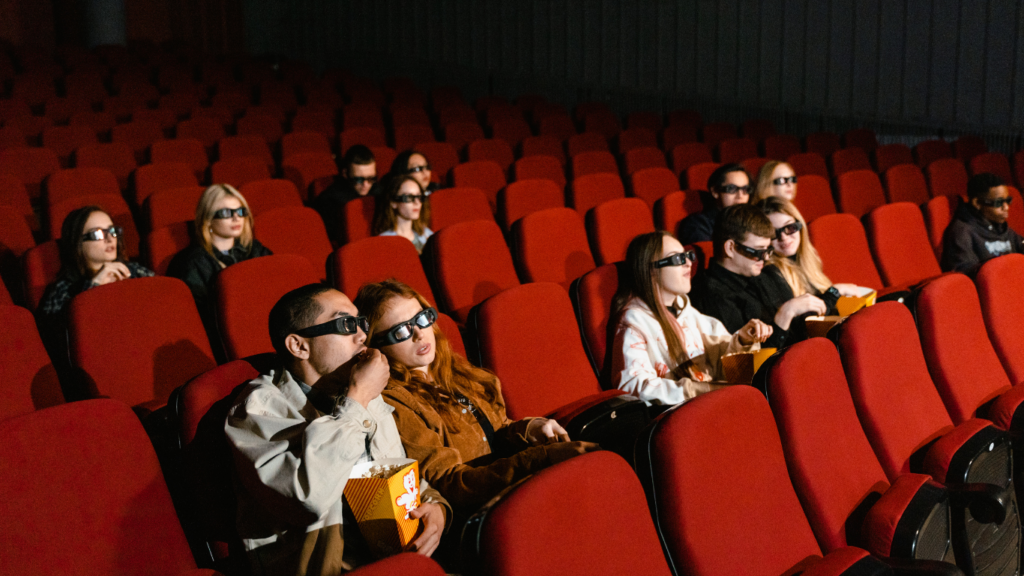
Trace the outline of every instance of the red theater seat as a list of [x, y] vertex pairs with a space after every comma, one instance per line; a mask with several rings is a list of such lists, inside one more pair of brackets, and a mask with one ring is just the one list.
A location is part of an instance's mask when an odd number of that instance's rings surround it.
[[[292, 181], [303, 197], [311, 200], [331, 184], [339, 173], [333, 157], [329, 152], [304, 152], [293, 154], [282, 161], [282, 176]], [[383, 173], [387, 169], [382, 162], [377, 164], [379, 173]]]
[[564, 142], [576, 135], [577, 131], [575, 125], [570, 117], [563, 112], [556, 114], [549, 114], [539, 119], [538, 124], [538, 135], [555, 138], [560, 141]]
[[151, 231], [174, 223], [194, 221], [195, 211], [199, 200], [205, 190], [204, 186], [192, 186], [161, 191], [149, 196], [143, 204], [144, 228]]
[[40, 338], [32, 313], [22, 307], [6, 304], [0, 306], [0, 321], [4, 327], [0, 337], [0, 378], [5, 383], [0, 390], [0, 421], [64, 403], [64, 396], [54, 368]]
[[431, 279], [438, 305], [458, 322], [464, 325], [472, 307], [489, 297], [503, 290], [519, 285], [512, 259], [500, 230], [494, 222], [476, 220], [452, 225], [435, 234], [428, 243], [423, 256], [424, 266]]
[[842, 138], [843, 146], [847, 148], [852, 147], [857, 147], [862, 149], [865, 153], [870, 154], [876, 150], [879, 146], [875, 132], [869, 129], [860, 128], [847, 131], [843, 134]]
[[814, 133], [810, 133], [805, 136], [805, 152], [817, 154], [824, 158], [831, 156], [836, 151], [840, 149], [840, 140], [837, 134], [830, 132], [818, 132]]
[[264, 179], [250, 182], [242, 186], [239, 190], [244, 197], [253, 213], [257, 215], [282, 207], [299, 207], [304, 206], [296, 186], [291, 181], [284, 179]]
[[1011, 383], [1015, 386], [1024, 382], [1024, 331], [1019, 330], [1024, 321], [1024, 302], [1012, 287], [1020, 286], [1019, 282], [1024, 281], [1024, 255], [1010, 254], [990, 260], [982, 265], [977, 274], [975, 280], [989, 339], [1004, 368]]
[[922, 211], [927, 227], [929, 240], [937, 259], [941, 262], [944, 232], [952, 220], [954, 214], [960, 202], [959, 197], [947, 196], [938, 196], [932, 198], [922, 205]]
[[940, 139], [921, 141], [913, 147], [913, 153], [916, 163], [920, 168], [925, 169], [932, 162], [939, 159], [948, 158], [953, 158], [952, 149], [948, 142]]
[[806, 222], [810, 222], [821, 216], [837, 212], [831, 189], [826, 178], [811, 174], [799, 176], [798, 192], [793, 201], [794, 205], [799, 209]]
[[623, 166], [626, 174], [631, 175], [641, 170], [651, 168], [668, 168], [664, 153], [658, 147], [645, 147], [632, 149], [623, 154]]
[[228, 136], [219, 141], [217, 147], [220, 161], [245, 157], [253, 157], [262, 160], [270, 171], [274, 171], [275, 163], [267, 142], [258, 136], [251, 135]]
[[523, 179], [509, 184], [498, 194], [497, 207], [497, 220], [505, 231], [511, 230], [513, 223], [528, 214], [549, 208], [564, 207], [564, 196], [563, 187], [547, 179]]
[[566, 162], [566, 155], [561, 141], [553, 136], [541, 135], [524, 139], [520, 146], [521, 158], [525, 158], [538, 155], [543, 156], [550, 156], [556, 158], [563, 167]]
[[699, 164], [710, 163], [714, 162], [712, 155], [707, 145], [701, 142], [687, 142], [676, 145], [671, 152], [673, 169], [676, 174], [679, 175], [686, 171], [689, 167]]
[[60, 170], [51, 175], [46, 181], [46, 201], [48, 205], [54, 205], [64, 201], [87, 195], [109, 195], [120, 196], [120, 190], [116, 178], [110, 171], [103, 168], [76, 168]]
[[347, 295], [354, 299], [360, 287], [369, 283], [379, 282], [393, 277], [411, 286], [432, 303], [436, 301], [413, 244], [403, 238], [392, 236], [378, 236], [363, 239], [346, 244], [334, 252], [329, 259], [328, 268], [332, 285]]
[[224, 269], [217, 275], [215, 289], [219, 332], [228, 358], [232, 360], [273, 351], [267, 328], [267, 319], [272, 306], [288, 291], [309, 284], [319, 282], [322, 275], [305, 257], [292, 254], [275, 254], [238, 263]]
[[668, 194], [656, 202], [653, 209], [653, 215], [656, 229], [667, 231], [675, 235], [680, 222], [687, 216], [702, 210], [702, 203], [699, 191], [676, 191]]
[[758, 157], [757, 144], [754, 140], [747, 138], [735, 138], [722, 141], [718, 146], [718, 158], [721, 163], [737, 163], [747, 159]]
[[625, 190], [622, 182], [617, 173], [597, 173], [578, 177], [573, 180], [569, 187], [568, 202], [569, 206], [577, 210], [581, 215], [585, 215], [590, 209], [606, 201], [625, 198]]
[[[638, 475], [644, 485], [663, 544], [672, 565], [687, 567], [692, 574], [736, 574], [748, 572], [753, 565], [760, 574], [839, 574], [884, 573], [884, 566], [862, 549], [847, 547], [837, 549], [821, 559], [822, 552], [793, 488], [774, 419], [765, 398], [750, 386], [734, 386], [700, 396], [657, 418], [638, 441]], [[723, 543], [742, 541], [744, 546], [729, 546]]]
[[763, 143], [764, 156], [769, 159], [784, 161], [792, 155], [803, 153], [799, 138], [792, 135], [784, 134], [766, 137]]
[[881, 174], [886, 172], [893, 167], [905, 164], [914, 165], [914, 160], [910, 148], [903, 144], [887, 144], [889, 145], [878, 146], [873, 153], [874, 166], [876, 171]]
[[6, 495], [0, 507], [0, 537], [5, 571], [18, 574], [69, 573], [91, 576], [114, 574], [175, 574], [185, 576], [216, 576], [213, 570], [198, 570], [169, 494], [155, 451], [136, 415], [117, 400], [102, 399], [76, 402], [35, 412], [0, 424], [0, 490]]
[[56, 126], [45, 128], [42, 134], [42, 142], [43, 146], [55, 152], [62, 167], [70, 167], [70, 158], [74, 150], [82, 146], [99, 143], [96, 134], [90, 127], [78, 125], [70, 126]]
[[[597, 452], [576, 457], [541, 471], [488, 504], [480, 514], [478, 523], [474, 523], [463, 535], [462, 549], [476, 558], [481, 575], [522, 576], [533, 574], [575, 574], [608, 575], [633, 573], [654, 576], [668, 576], [672, 574], [667, 565], [645, 502], [643, 491], [629, 466], [622, 458], [607, 452]], [[605, 493], [601, 502], [595, 499], [579, 499], [578, 494], [584, 490]], [[546, 511], [544, 522], [538, 523], [535, 516], [541, 510]]]
[[602, 151], [592, 151], [588, 152], [582, 152], [572, 157], [572, 173], [574, 179], [590, 174], [607, 173], [618, 175], [619, 171], [615, 159], [610, 152]]
[[910, 284], [941, 274], [940, 268], [933, 251], [920, 209], [912, 203], [902, 202], [878, 207], [865, 217], [865, 227], [879, 271], [887, 286]]
[[1014, 182], [1013, 175], [1008, 158], [1004, 154], [996, 152], [987, 152], [974, 156], [969, 163], [970, 171], [971, 175], [982, 173], [991, 173], [997, 175], [1008, 185], [1013, 185]]
[[735, 125], [729, 123], [720, 122], [716, 123], [709, 123], [704, 125], [701, 130], [701, 141], [708, 145], [709, 149], [716, 149], [719, 144], [724, 141], [737, 138], [737, 133]]
[[116, 143], [94, 144], [81, 147], [76, 150], [74, 155], [76, 168], [103, 168], [111, 171], [117, 179], [118, 185], [122, 192], [127, 192], [130, 176], [138, 166], [134, 153], [127, 145]]
[[267, 144], [276, 145], [280, 140], [283, 134], [281, 121], [277, 118], [263, 114], [258, 114], [254, 115], [250, 113], [244, 117], [239, 119], [236, 124], [236, 133], [240, 136], [255, 136], [263, 139]]
[[668, 153], [673, 153], [676, 147], [682, 144], [697, 142], [704, 145], [704, 148], [710, 152], [710, 150], [707, 145], [700, 142], [698, 136], [699, 126], [689, 125], [670, 125], [663, 129], [660, 135], [662, 149]]
[[203, 143], [196, 139], [190, 138], [180, 138], [172, 140], [163, 140], [154, 142], [150, 150], [150, 159], [153, 164], [172, 163], [182, 162], [188, 164], [193, 170], [198, 180], [204, 179], [206, 171], [209, 166], [209, 160]]
[[207, 118], [199, 117], [179, 122], [176, 127], [176, 133], [178, 138], [193, 138], [201, 141], [208, 151], [212, 151], [216, 145], [217, 142], [226, 136], [223, 125], [218, 121], [212, 118]]
[[490, 123], [491, 133], [492, 138], [501, 140], [513, 147], [518, 145], [525, 139], [534, 136], [528, 124], [521, 117], [498, 120]]
[[829, 181], [830, 175], [823, 156], [814, 152], [807, 152], [789, 156], [786, 160], [791, 166], [796, 174], [801, 177], [808, 175], [815, 175]]
[[496, 202], [497, 194], [507, 183], [503, 169], [496, 162], [484, 160], [463, 163], [456, 166], [452, 169], [452, 184], [457, 187], [468, 187], [482, 189], [487, 196], [493, 212]]
[[639, 198], [622, 198], [601, 203], [587, 212], [585, 223], [590, 244], [597, 264], [602, 265], [624, 260], [627, 248], [631, 240], [641, 234], [655, 231], [650, 208]]
[[822, 216], [810, 223], [808, 228], [812, 242], [821, 257], [825, 274], [835, 283], [849, 283], [881, 290], [884, 285], [873, 260], [864, 229], [857, 217], [847, 214], [832, 214]]
[[706, 190], [708, 181], [712, 173], [719, 168], [722, 164], [714, 163], [703, 163], [693, 165], [687, 168], [685, 174], [683, 181], [686, 185], [686, 190]]
[[892, 203], [899, 202], [909, 202], [919, 205], [926, 203], [930, 198], [927, 185], [924, 176], [921, 171], [915, 164], [905, 163], [889, 168], [885, 173], [885, 182], [888, 202]]
[[544, 155], [535, 155], [521, 158], [513, 164], [514, 181], [533, 179], [548, 179], [561, 188], [565, 188], [566, 182], [564, 168], [560, 160], [556, 157]]
[[656, 131], [647, 128], [637, 127], [631, 127], [620, 132], [617, 137], [618, 153], [623, 155], [627, 152], [635, 149], [648, 147], [657, 149], [658, 145]]
[[156, 274], [165, 275], [170, 262], [176, 254], [189, 246], [192, 240], [192, 234], [190, 233], [191, 221], [180, 221], [166, 224], [158, 228], [153, 229], [147, 236], [144, 244], [145, 252], [145, 260], [147, 264]]
[[846, 173], [858, 170], [873, 170], [867, 155], [864, 149], [859, 147], [852, 147], [838, 150], [831, 155], [830, 160], [831, 174], [837, 178]]
[[69, 311], [69, 341], [72, 364], [81, 369], [87, 393], [93, 396], [108, 396], [127, 403], [139, 411], [148, 412], [165, 405], [172, 390], [216, 365], [208, 340], [191, 294], [184, 283], [174, 278], [153, 277], [118, 282], [83, 292], [72, 300]]
[[419, 124], [415, 125], [395, 126], [393, 130], [393, 144], [395, 149], [400, 151], [414, 148], [419, 142], [430, 142], [436, 140], [432, 128], [428, 125]]
[[163, 128], [155, 122], [146, 120], [138, 120], [125, 124], [114, 126], [112, 130], [112, 142], [125, 144], [132, 149], [136, 157], [137, 162], [141, 164], [147, 159], [147, 152], [154, 143], [164, 138]]
[[254, 220], [254, 226], [261, 242], [275, 254], [293, 254], [305, 257], [311, 265], [321, 276], [325, 276], [327, 258], [333, 250], [322, 219], [316, 211], [300, 205], [278, 207], [264, 212], [256, 213]]
[[26, 251], [22, 259], [23, 275], [25, 282], [25, 295], [31, 310], [37, 309], [41, 298], [48, 284], [56, 279], [60, 266], [60, 259], [59, 248], [55, 239], [41, 243], [37, 246]]
[[609, 150], [605, 136], [601, 134], [593, 132], [584, 132], [584, 133], [573, 135], [569, 137], [566, 143], [568, 155], [571, 158], [581, 153], [586, 152], [599, 151], [608, 152]]
[[251, 156], [244, 156], [225, 159], [214, 162], [211, 168], [211, 183], [226, 183], [239, 188], [250, 182], [269, 179], [272, 177], [264, 159]]
[[658, 201], [670, 194], [679, 190], [679, 180], [671, 171], [663, 167], [655, 167], [640, 170], [630, 175], [631, 188], [633, 195], [645, 201], [649, 207], [653, 207]]
[[30, 197], [34, 199], [40, 197], [41, 185], [44, 179], [60, 169], [59, 161], [55, 152], [46, 148], [25, 148], [8, 148], [0, 151], [0, 174], [7, 174], [17, 177], [24, 185]]
[[486, 138], [485, 137], [483, 130], [475, 120], [471, 121], [456, 121], [445, 124], [443, 128], [444, 137], [444, 141], [452, 146], [457, 150], [461, 150], [467, 143]]
[[341, 217], [341, 224], [342, 236], [344, 244], [372, 236], [372, 222], [375, 209], [375, 199], [371, 197], [362, 197], [351, 200], [344, 205]]
[[567, 289], [572, 281], [596, 267], [587, 242], [587, 234], [582, 220], [577, 212], [569, 208], [557, 207], [534, 212], [524, 216], [512, 225], [511, 243], [520, 278], [525, 282], [554, 282]]
[[503, 171], [507, 171], [515, 159], [512, 147], [507, 141], [499, 138], [492, 139], [481, 139], [470, 142], [467, 147], [467, 158], [469, 162], [484, 161], [491, 161], [496, 163], [501, 167]]
[[[454, 146], [445, 142], [437, 142], [430, 141], [417, 143], [415, 149], [426, 157], [432, 168], [432, 181], [442, 184], [448, 181], [450, 170], [459, 163], [459, 157], [457, 151]], [[378, 169], [379, 173], [383, 174], [379, 167]]]
[[155, 193], [166, 190], [187, 187], [194, 187], [199, 185], [192, 166], [183, 162], [166, 162], [140, 166], [134, 173], [134, 195], [131, 199], [137, 207], [142, 205], [146, 198]]
[[383, 130], [372, 127], [362, 126], [360, 127], [347, 127], [339, 136], [339, 150], [341, 155], [344, 156], [350, 147], [356, 144], [361, 144], [368, 147], [383, 146], [388, 146]]
[[431, 229], [436, 232], [450, 225], [465, 221], [478, 220], [494, 221], [494, 217], [486, 195], [482, 190], [474, 188], [446, 188], [433, 193], [429, 198], [431, 214]]
[[282, 159], [286, 159], [295, 154], [305, 152], [324, 153], [331, 154], [330, 142], [327, 136], [317, 132], [313, 131], [302, 130], [283, 135], [281, 142]]
[[934, 160], [927, 166], [926, 171], [928, 178], [931, 197], [944, 196], [958, 196], [966, 200], [967, 192], [968, 175], [962, 161], [952, 158]]
[[843, 173], [837, 177], [837, 198], [840, 211], [851, 214], [857, 217], [861, 217], [875, 208], [886, 204], [886, 198], [880, 181], [877, 175], [869, 169], [853, 170]]
[[571, 284], [569, 291], [579, 325], [584, 349], [595, 373], [604, 388], [609, 388], [608, 382], [611, 358], [607, 353], [610, 339], [609, 329], [612, 301], [619, 285], [617, 265], [609, 264], [594, 269], [581, 276]]

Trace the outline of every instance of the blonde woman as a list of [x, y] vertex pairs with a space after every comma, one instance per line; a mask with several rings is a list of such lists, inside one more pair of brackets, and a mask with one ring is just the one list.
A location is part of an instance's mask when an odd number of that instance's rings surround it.
[[174, 256], [168, 268], [167, 275], [184, 280], [191, 290], [198, 309], [209, 331], [212, 324], [212, 302], [209, 294], [216, 276], [219, 271], [233, 264], [273, 253], [254, 238], [252, 214], [244, 197], [233, 186], [226, 184], [214, 184], [206, 189], [198, 202], [195, 215], [195, 228], [191, 245]]
[[373, 234], [383, 236], [395, 235], [403, 237], [412, 242], [418, 253], [422, 253], [426, 241], [434, 233], [429, 227], [431, 214], [429, 199], [421, 185], [412, 175], [389, 176], [384, 185], [384, 192], [377, 199], [373, 223]]
[[840, 296], [859, 296], [860, 288], [853, 284], [833, 284], [824, 273], [821, 259], [810, 241], [805, 220], [793, 204], [779, 197], [769, 196], [756, 204], [770, 220], [775, 230], [775, 234], [771, 244], [774, 251], [771, 261], [779, 270], [796, 297], [806, 294], [818, 296], [824, 300], [829, 310], [828, 314], [835, 314], [835, 304]]
[[764, 164], [757, 176], [756, 185], [751, 202], [755, 203], [768, 197], [779, 197], [792, 203], [797, 193], [797, 177], [791, 165], [785, 162], [772, 160]]

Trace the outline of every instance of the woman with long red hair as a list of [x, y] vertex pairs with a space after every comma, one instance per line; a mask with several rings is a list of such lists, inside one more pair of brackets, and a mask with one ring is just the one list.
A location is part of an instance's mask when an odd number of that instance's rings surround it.
[[436, 323], [437, 311], [410, 286], [395, 280], [362, 286], [354, 302], [361, 313], [367, 317], [370, 327], [367, 343], [385, 354], [390, 362], [391, 378], [383, 393], [384, 400], [395, 408], [394, 416], [408, 456], [419, 461], [421, 475], [446, 498], [453, 508], [455, 517], [464, 519], [507, 487], [545, 467], [597, 448], [593, 443], [570, 442], [566, 432], [556, 421], [545, 418], [508, 419], [498, 379], [493, 373], [474, 366], [453, 351], [447, 339]]

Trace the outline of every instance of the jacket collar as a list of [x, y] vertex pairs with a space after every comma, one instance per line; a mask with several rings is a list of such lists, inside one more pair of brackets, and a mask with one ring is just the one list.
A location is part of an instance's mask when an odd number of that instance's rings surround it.
[[956, 214], [956, 218], [968, 223], [974, 224], [982, 227], [987, 230], [1001, 234], [1007, 230], [1008, 224], [1004, 223], [1000, 224], [992, 222], [987, 219], [982, 215], [981, 211], [976, 208], [969, 201], [961, 204], [958, 208]]

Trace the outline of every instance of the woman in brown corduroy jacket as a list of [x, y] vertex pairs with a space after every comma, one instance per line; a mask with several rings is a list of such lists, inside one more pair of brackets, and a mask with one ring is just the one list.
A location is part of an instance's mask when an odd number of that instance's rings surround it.
[[394, 417], [408, 456], [419, 461], [422, 476], [448, 500], [457, 519], [464, 519], [508, 486], [548, 466], [597, 448], [595, 444], [569, 441], [567, 433], [556, 421], [539, 417], [512, 421], [507, 417], [498, 379], [492, 372], [475, 367], [454, 352], [436, 323], [437, 313], [424, 298], [409, 286], [393, 279], [361, 288], [354, 304], [370, 323], [369, 345], [381, 349], [390, 362], [391, 378], [382, 395], [387, 403], [395, 407]]

